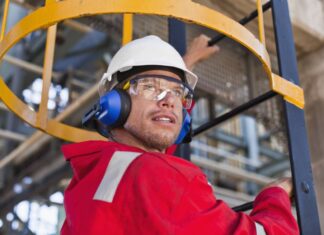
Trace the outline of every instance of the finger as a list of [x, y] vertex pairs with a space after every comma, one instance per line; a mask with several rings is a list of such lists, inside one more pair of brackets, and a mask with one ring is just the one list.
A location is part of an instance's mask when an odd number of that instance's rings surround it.
[[214, 52], [219, 52], [220, 51], [220, 47], [216, 45], [214, 45], [210, 47], [214, 48]]

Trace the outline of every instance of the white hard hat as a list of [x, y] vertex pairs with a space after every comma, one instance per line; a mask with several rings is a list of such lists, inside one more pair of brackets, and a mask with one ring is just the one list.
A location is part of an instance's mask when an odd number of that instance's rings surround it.
[[169, 44], [158, 37], [152, 35], [137, 39], [132, 41], [121, 48], [115, 55], [112, 59], [109, 65], [107, 72], [103, 76], [99, 84], [99, 94], [102, 95], [116, 86], [118, 82], [114, 75], [118, 72], [123, 72], [128, 71], [137, 66], [149, 66], [151, 65], [171, 67], [176, 68], [184, 72], [186, 81], [191, 88], [194, 89], [198, 80], [197, 75], [188, 70], [180, 54]]

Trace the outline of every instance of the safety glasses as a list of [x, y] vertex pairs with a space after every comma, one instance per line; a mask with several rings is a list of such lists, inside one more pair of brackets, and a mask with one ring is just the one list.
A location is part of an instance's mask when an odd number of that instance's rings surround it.
[[140, 75], [135, 77], [124, 85], [123, 89], [128, 90], [131, 95], [139, 95], [148, 100], [154, 100], [158, 101], [163, 99], [169, 94], [170, 94], [177, 99], [182, 103], [183, 107], [187, 109], [191, 107], [193, 96], [193, 90], [185, 83], [175, 78], [163, 75], [146, 74], [144, 75]]

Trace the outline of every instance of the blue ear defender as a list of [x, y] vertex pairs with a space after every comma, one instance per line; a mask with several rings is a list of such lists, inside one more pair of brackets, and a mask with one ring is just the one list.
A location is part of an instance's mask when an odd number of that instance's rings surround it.
[[191, 117], [185, 108], [184, 110], [183, 108], [183, 120], [182, 127], [178, 136], [175, 142], [175, 144], [187, 143], [191, 142], [192, 138], [192, 121]]
[[94, 105], [94, 107], [85, 114], [82, 120], [82, 125], [88, 128], [94, 129], [107, 138], [109, 136], [107, 130], [111, 130], [111, 129], [123, 126], [127, 119], [131, 110], [131, 99], [128, 93], [121, 89], [113, 89], [101, 97], [98, 103]]
[[127, 119], [131, 110], [131, 99], [128, 93], [121, 89], [113, 89], [112, 91], [108, 92], [100, 98], [99, 103], [101, 110], [95, 114], [95, 118], [104, 125], [110, 129], [123, 126]]

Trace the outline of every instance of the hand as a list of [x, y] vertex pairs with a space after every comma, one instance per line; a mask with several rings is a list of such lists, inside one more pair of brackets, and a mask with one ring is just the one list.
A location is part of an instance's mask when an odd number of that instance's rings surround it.
[[290, 177], [285, 177], [280, 179], [279, 179], [271, 183], [264, 188], [266, 188], [276, 186], [281, 188], [285, 190], [289, 196], [290, 197], [294, 196], [293, 195], [293, 186], [292, 181]]
[[194, 66], [199, 62], [204, 60], [208, 58], [212, 55], [219, 51], [220, 49], [217, 45], [212, 46], [208, 46], [208, 41], [210, 41], [209, 37], [203, 34], [201, 34], [201, 35], [193, 39], [193, 41], [192, 41], [187, 49], [187, 51], [183, 58], [185, 62], [187, 67], [189, 70], [193, 70]]

